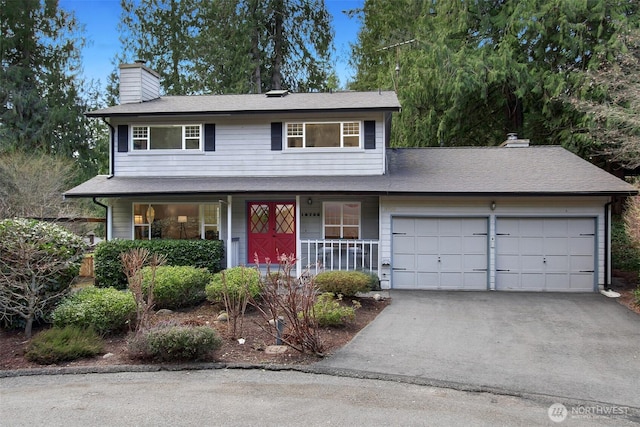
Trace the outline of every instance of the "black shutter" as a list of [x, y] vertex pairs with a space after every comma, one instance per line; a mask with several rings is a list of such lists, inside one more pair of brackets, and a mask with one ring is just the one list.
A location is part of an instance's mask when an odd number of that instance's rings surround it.
[[364, 121], [364, 149], [376, 149], [376, 133], [375, 129], [376, 121]]
[[128, 152], [129, 144], [128, 138], [129, 134], [129, 126], [127, 125], [118, 125], [118, 152]]
[[215, 124], [204, 124], [204, 151], [215, 151]]
[[271, 125], [271, 151], [281, 151], [282, 149], [283, 124], [280, 122], [272, 122]]

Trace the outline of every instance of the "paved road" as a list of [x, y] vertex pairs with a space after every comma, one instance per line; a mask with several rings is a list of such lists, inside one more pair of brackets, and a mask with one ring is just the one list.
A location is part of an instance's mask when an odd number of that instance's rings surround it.
[[[360, 379], [286, 371], [238, 370], [209, 370], [211, 371], [141, 372], [0, 378], [0, 423], [3, 427], [22, 426], [185, 426], [189, 425], [224, 426], [265, 426], [398, 425], [407, 426], [434, 425], [515, 426], [554, 425], [548, 415], [549, 403], [483, 393], [474, 393], [387, 381]], [[586, 416], [568, 414], [562, 425], [571, 426], [634, 425], [625, 414], [610, 418]]]
[[436, 380], [440, 383], [491, 387], [517, 393], [533, 393], [636, 407], [640, 408], [640, 317], [613, 300], [598, 294], [391, 291], [393, 302], [365, 329], [337, 353], [318, 364], [325, 367], [366, 371]]

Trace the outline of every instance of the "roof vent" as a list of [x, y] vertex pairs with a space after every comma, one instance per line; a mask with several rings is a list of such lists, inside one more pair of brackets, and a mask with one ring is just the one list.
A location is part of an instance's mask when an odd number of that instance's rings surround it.
[[288, 95], [289, 94], [288, 90], [271, 90], [265, 93], [266, 97], [271, 98], [278, 98], [276, 97], [282, 98]]
[[506, 147], [510, 148], [517, 147], [529, 147], [530, 140], [528, 139], [519, 139], [517, 133], [508, 133], [507, 136], [507, 140], [503, 142], [500, 146], [501, 147]]

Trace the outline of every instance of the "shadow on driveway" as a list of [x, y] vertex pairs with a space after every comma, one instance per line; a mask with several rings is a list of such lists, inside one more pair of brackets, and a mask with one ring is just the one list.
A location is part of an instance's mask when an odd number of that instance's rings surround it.
[[474, 292], [418, 291], [391, 291], [393, 302], [346, 346], [332, 356], [318, 363], [319, 366], [366, 371], [394, 375], [403, 375], [478, 386], [492, 387], [522, 393], [533, 393], [640, 408], [640, 317], [616, 302], [599, 294]]

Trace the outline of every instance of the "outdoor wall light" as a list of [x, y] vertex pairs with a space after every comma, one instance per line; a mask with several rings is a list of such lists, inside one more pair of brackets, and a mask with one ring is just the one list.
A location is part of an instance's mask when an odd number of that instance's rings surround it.
[[307, 201], [308, 206], [309, 205], [312, 205], [313, 201], [312, 202], [312, 198], [309, 197]]
[[494, 201], [492, 201], [490, 205], [490, 208], [492, 211], [496, 209], [496, 202]]

